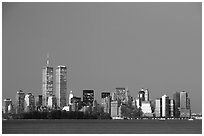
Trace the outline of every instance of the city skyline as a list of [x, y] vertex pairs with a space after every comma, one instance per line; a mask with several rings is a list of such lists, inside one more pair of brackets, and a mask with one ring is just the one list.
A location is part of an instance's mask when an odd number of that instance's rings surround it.
[[166, 94], [171, 98], [174, 92], [187, 91], [191, 100], [191, 106], [192, 112], [202, 112], [202, 82], [201, 49], [202, 45], [201, 32], [201, 3], [173, 3], [169, 4], [161, 3], [126, 3], [122, 4], [118, 3], [56, 3], [2, 3], [2, 10], [2, 98], [10, 98], [14, 101], [15, 95], [18, 90], [22, 90], [26, 92], [31, 92], [36, 96], [42, 93], [42, 68], [46, 63], [46, 53], [49, 52], [50, 64], [54, 69], [59, 65], [65, 65], [67, 68], [67, 94], [72, 90], [75, 96], [82, 96], [82, 90], [87, 89], [93, 89], [96, 100], [99, 100], [102, 91], [112, 92], [117, 87], [126, 87], [130, 90], [131, 96], [136, 97], [141, 88], [148, 88], [150, 92], [150, 98], [153, 100]]

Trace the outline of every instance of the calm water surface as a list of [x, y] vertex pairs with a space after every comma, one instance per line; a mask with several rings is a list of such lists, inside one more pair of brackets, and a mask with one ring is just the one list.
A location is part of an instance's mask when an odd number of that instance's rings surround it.
[[2, 133], [5, 134], [201, 134], [202, 132], [202, 121], [200, 120], [189, 121], [187, 120], [168, 120], [164, 121], [154, 120], [5, 120], [3, 121], [2, 122]]

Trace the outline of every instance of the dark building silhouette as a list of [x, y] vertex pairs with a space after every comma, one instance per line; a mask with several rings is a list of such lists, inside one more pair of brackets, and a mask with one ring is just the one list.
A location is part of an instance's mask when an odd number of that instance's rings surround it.
[[175, 117], [180, 117], [180, 92], [175, 92], [173, 95], [173, 99], [175, 102]]
[[105, 98], [110, 96], [110, 92], [102, 92], [101, 94], [101, 98]]
[[142, 88], [139, 92], [138, 96], [139, 100], [139, 104], [141, 107], [142, 101], [145, 101], [145, 90]]
[[83, 90], [83, 104], [87, 106], [93, 105], [94, 97], [94, 90]]

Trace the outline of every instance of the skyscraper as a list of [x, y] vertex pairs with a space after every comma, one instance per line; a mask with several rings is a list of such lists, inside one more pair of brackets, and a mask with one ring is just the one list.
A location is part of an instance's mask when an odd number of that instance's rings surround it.
[[24, 102], [25, 94], [22, 90], [18, 90], [20, 91], [17, 91], [16, 98], [16, 112], [17, 114], [25, 112], [24, 111]]
[[167, 95], [163, 95], [162, 98], [162, 117], [169, 117], [170, 116], [169, 105], [169, 97]]
[[48, 99], [48, 103], [47, 107], [51, 109], [56, 109], [57, 107], [57, 101], [55, 95], [51, 95], [53, 96], [49, 96]]
[[58, 66], [56, 70], [56, 92], [57, 106], [61, 108], [62, 108], [67, 105], [67, 97], [66, 99], [67, 93], [67, 70], [66, 66]]
[[47, 64], [44, 68], [43, 66], [42, 73], [42, 94], [43, 106], [47, 106], [48, 102], [48, 97], [53, 95], [53, 90], [54, 92], [53, 85], [53, 67], [50, 67], [49, 64], [49, 56], [47, 56]]
[[30, 112], [35, 110], [35, 99], [33, 94], [31, 93], [29, 93], [25, 95], [25, 110], [24, 108], [25, 112]]
[[94, 90], [83, 90], [83, 102], [86, 106], [93, 105], [94, 97]]
[[105, 113], [111, 113], [111, 98], [109, 95], [108, 97], [102, 98], [101, 103], [102, 106]]
[[161, 117], [162, 115], [162, 100], [163, 99], [159, 98], [155, 100], [155, 116], [157, 117]]
[[119, 106], [120, 104], [121, 103], [127, 103], [130, 97], [129, 92], [130, 91], [126, 88], [116, 88], [116, 99], [119, 100]]
[[146, 89], [144, 91], [145, 95], [144, 93], [145, 101], [149, 101], [149, 91], [150, 90]]
[[175, 117], [175, 101], [171, 99], [169, 102], [170, 102], [170, 106], [169, 104], [170, 108], [170, 117]]
[[190, 99], [188, 97], [188, 93], [184, 91], [183, 91], [181, 92], [180, 93], [180, 117], [190, 117], [190, 112], [191, 114], [190, 107]]
[[69, 98], [69, 103], [68, 101], [69, 105], [72, 105], [72, 101], [71, 100], [74, 96], [72, 91], [70, 91]]
[[180, 117], [180, 92], [175, 92], [173, 95], [173, 99], [175, 102], [175, 117]]
[[141, 106], [143, 100], [144, 102], [145, 100], [145, 92], [143, 87], [139, 92], [138, 96], [139, 100], [139, 106]]
[[5, 114], [10, 113], [12, 112], [12, 107], [13, 107], [11, 99], [4, 99], [4, 113], [7, 113]]

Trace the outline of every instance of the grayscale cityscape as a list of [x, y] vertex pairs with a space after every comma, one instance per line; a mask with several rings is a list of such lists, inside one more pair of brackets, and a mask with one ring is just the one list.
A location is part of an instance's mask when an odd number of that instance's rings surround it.
[[[94, 90], [88, 89], [81, 90], [83, 94], [82, 98], [79, 96], [75, 96], [73, 91], [67, 92], [67, 67], [60, 65], [55, 68], [49, 65], [49, 55], [46, 61], [46, 66], [43, 67], [42, 72], [42, 94], [35, 96], [30, 92], [26, 92], [22, 90], [17, 91], [15, 103], [12, 103], [12, 99], [4, 99], [4, 106], [3, 113], [9, 116], [5, 116], [5, 118], [13, 118], [12, 113], [20, 114], [26, 112], [31, 113], [35, 111], [43, 112], [44, 111], [52, 111], [56, 110], [65, 111], [80, 111], [86, 113], [90, 113], [94, 111], [98, 114], [97, 119], [103, 118], [103, 113], [107, 115], [106, 118], [115, 119], [136, 119], [141, 118], [166, 119], [193, 119], [191, 114], [190, 97], [186, 91], [175, 92], [171, 98], [166, 94], [160, 96], [155, 100], [150, 99], [151, 90], [142, 88], [138, 92], [138, 97], [132, 97], [127, 87], [117, 87], [111, 92], [107, 91], [101, 92], [101, 99], [98, 101], [94, 99]], [[193, 118], [200, 119], [200, 115]], [[37, 116], [33, 116], [30, 118], [38, 118]], [[54, 75], [56, 80], [54, 82]], [[56, 89], [54, 92], [54, 85]]]
[[9, 134], [202, 134], [202, 31], [202, 2], [196, 2], [109, 2], [55, 2], [2, 2], [2, 134]]

